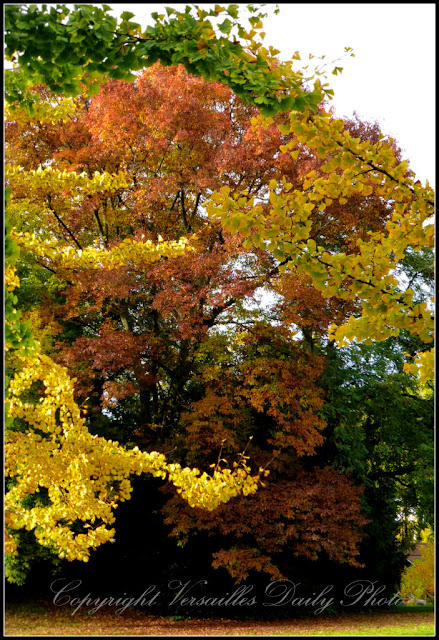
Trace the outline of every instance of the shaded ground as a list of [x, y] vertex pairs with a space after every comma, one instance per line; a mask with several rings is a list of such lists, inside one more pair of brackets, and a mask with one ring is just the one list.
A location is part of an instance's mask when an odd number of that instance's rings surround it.
[[241, 621], [221, 619], [191, 620], [175, 620], [168, 618], [146, 615], [140, 611], [129, 609], [117, 616], [113, 610], [101, 610], [90, 616], [86, 611], [78, 611], [73, 617], [69, 609], [39, 602], [32, 604], [6, 604], [5, 635], [103, 635], [184, 636], [265, 635], [434, 635], [434, 611], [411, 611], [403, 613], [392, 613], [386, 612], [333, 615], [321, 615], [303, 619], [294, 619], [275, 621]]

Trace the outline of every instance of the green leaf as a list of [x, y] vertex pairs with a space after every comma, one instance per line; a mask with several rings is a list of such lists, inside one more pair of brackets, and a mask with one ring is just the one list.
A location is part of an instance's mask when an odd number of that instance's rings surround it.
[[282, 100], [282, 110], [284, 111], [288, 111], [292, 110], [297, 107], [296, 100], [294, 97], [290, 96]]
[[129, 21], [135, 14], [132, 13], [127, 11], [125, 11], [121, 13], [121, 16], [120, 16], [123, 21]]
[[91, 97], [99, 94], [101, 86], [100, 82], [96, 81], [93, 84], [89, 85], [88, 94]]
[[272, 251], [274, 258], [279, 261], [282, 262], [285, 260], [285, 256], [284, 252], [283, 252], [278, 249], [276, 249]]
[[234, 4], [227, 6], [227, 12], [232, 18], [236, 19], [238, 16], [239, 9], [239, 5], [232, 5]]
[[233, 24], [229, 19], [225, 19], [218, 27], [221, 32], [227, 35], [229, 34], [233, 26]]

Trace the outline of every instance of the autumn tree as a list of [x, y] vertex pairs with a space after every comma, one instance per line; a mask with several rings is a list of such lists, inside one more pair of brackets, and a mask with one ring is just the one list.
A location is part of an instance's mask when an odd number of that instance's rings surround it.
[[[59, 509], [60, 503], [66, 500], [65, 493], [65, 487], [60, 488], [58, 499], [54, 494], [55, 488], [49, 487], [49, 504], [52, 503], [51, 511], [54, 519], [52, 532], [48, 532], [46, 528], [42, 527], [40, 519], [38, 515], [40, 511], [45, 514], [44, 518], [48, 519], [48, 505], [46, 500], [38, 507], [32, 504], [31, 508], [35, 513], [27, 513], [28, 505], [26, 505], [25, 510], [18, 508], [17, 504], [25, 498], [30, 489], [39, 488], [40, 486], [48, 488], [55, 480], [54, 472], [61, 473], [63, 477], [62, 482], [68, 486], [75, 485], [74, 477], [70, 477], [67, 469], [63, 470], [60, 458], [59, 464], [50, 471], [44, 477], [37, 475], [33, 480], [32, 486], [30, 486], [28, 480], [23, 475], [24, 467], [22, 468], [18, 465], [16, 455], [19, 448], [23, 446], [20, 439], [24, 435], [29, 435], [29, 432], [25, 430], [21, 435], [11, 433], [10, 442], [8, 445], [8, 457], [10, 468], [8, 466], [8, 474], [16, 478], [17, 486], [13, 485], [8, 494], [8, 506], [9, 512], [15, 514], [9, 522], [9, 527], [11, 531], [18, 530], [23, 527], [23, 521], [26, 525], [26, 528], [34, 529], [38, 532], [41, 530], [43, 544], [53, 545], [61, 549], [60, 553], [70, 558], [78, 557], [85, 560], [88, 556], [88, 547], [97, 545], [108, 539], [112, 536], [113, 530], [102, 526], [102, 537], [97, 538], [94, 528], [91, 535], [76, 531], [76, 534], [70, 530], [69, 525], [62, 527], [59, 526], [59, 520], [61, 516], [64, 521], [68, 515], [68, 520], [75, 519], [73, 514], [68, 513], [65, 510], [61, 513]], [[70, 407], [69, 411], [74, 413], [74, 420], [78, 422], [79, 436], [84, 439], [93, 438], [84, 429], [84, 422], [83, 418], [79, 419], [79, 407], [72, 405], [71, 386], [62, 370], [44, 356], [35, 355], [35, 357], [27, 362], [24, 369], [19, 367], [14, 379], [11, 383], [9, 392], [10, 396], [10, 414], [15, 420], [24, 418], [32, 428], [37, 431], [35, 438], [40, 442], [41, 436], [37, 433], [42, 429], [52, 431], [57, 434], [63, 434], [63, 428], [67, 429], [67, 423], [70, 418], [70, 412], [66, 417], [67, 421], [64, 426], [58, 423], [57, 413], [64, 404]], [[132, 240], [129, 238], [124, 242], [118, 244], [114, 252], [108, 252], [109, 268], [117, 266], [122, 267], [126, 265], [127, 259], [124, 249], [133, 250], [137, 250], [137, 264], [144, 265], [159, 258], [163, 259], [183, 252], [184, 247], [184, 243], [174, 242], [164, 242], [156, 244], [150, 241], [138, 242]], [[32, 187], [36, 189], [34, 202], [37, 206], [30, 211], [26, 211], [28, 199], [24, 200], [21, 204], [20, 212], [26, 213], [33, 226], [38, 223], [38, 219], [32, 216], [37, 210], [44, 215], [44, 208], [38, 200], [37, 193], [46, 197], [49, 210], [53, 215], [54, 219], [60, 226], [70, 240], [73, 241], [74, 233], [60, 217], [60, 212], [55, 209], [58, 203], [58, 192], [52, 190], [54, 185], [51, 179], [56, 182], [57, 174], [50, 172], [43, 173], [42, 180], [39, 187], [38, 181], [41, 171], [34, 174], [38, 177], [32, 181]], [[26, 393], [30, 385], [37, 382], [37, 380], [41, 380], [46, 386], [47, 408], [43, 402], [37, 423], [33, 417], [30, 422], [24, 411], [28, 404], [23, 404], [18, 397], [24, 393]], [[99, 247], [90, 247], [88, 252], [81, 253], [74, 256], [68, 250], [69, 248], [58, 250], [56, 241], [52, 245], [52, 257], [59, 265], [62, 275], [67, 273], [74, 267], [77, 257], [80, 262], [75, 266], [79, 266], [82, 260], [85, 268], [93, 253], [99, 251]], [[129, 475], [135, 472], [134, 466], [139, 463], [133, 461], [139, 456], [134, 452], [124, 452], [115, 442], [115, 448], [110, 441], [107, 446], [111, 447], [105, 455], [110, 455], [107, 461], [113, 460], [116, 463], [115, 453], [120, 456], [120, 466], [115, 464], [113, 470], [110, 474], [125, 474]], [[97, 517], [109, 523], [112, 523], [112, 518], [111, 507], [115, 507], [117, 499], [123, 499], [129, 496], [130, 486], [128, 479], [122, 479], [122, 475], [119, 479], [121, 480], [123, 492], [119, 493], [115, 493], [111, 502], [108, 507], [103, 507], [105, 511], [96, 511], [96, 506], [89, 505], [89, 510], [92, 514], [92, 523]], [[169, 471], [170, 477], [175, 479], [178, 483], [177, 477], [180, 473], [180, 469], [179, 465], [174, 463], [171, 467], [167, 468], [164, 456], [160, 456], [156, 453], [151, 460], [151, 463], [154, 458], [153, 466], [147, 467], [143, 467], [139, 458], [140, 467], [138, 467], [138, 472], [145, 471], [156, 472], [161, 477]], [[183, 483], [181, 489], [184, 493], [191, 484], [194, 487], [196, 492], [202, 488], [205, 481], [209, 481], [206, 474], [200, 477], [198, 472], [194, 474], [189, 470], [182, 471], [181, 480]], [[84, 476], [80, 479], [87, 483], [86, 478], [91, 474], [92, 478], [95, 474], [92, 467], [90, 455], [92, 450], [99, 455], [104, 454], [104, 451], [99, 452], [99, 447], [93, 445], [100, 445], [105, 448], [103, 439], [94, 442], [90, 441], [91, 450], [87, 453], [90, 464], [84, 469]], [[58, 389], [65, 387], [66, 398], [61, 401], [60, 408], [57, 403], [55, 387], [49, 387], [49, 380], [45, 381], [44, 375], [49, 374], [58, 378]], [[87, 183], [85, 175], [79, 177], [80, 182], [75, 178], [78, 174], [71, 175], [67, 177], [67, 184], [63, 183], [65, 187], [75, 190]], [[68, 468], [72, 467], [72, 473], [76, 468], [78, 451], [74, 450], [69, 450], [66, 460], [66, 464]], [[237, 479], [240, 472], [238, 469], [240, 465], [237, 462], [236, 474], [235, 472], [229, 477], [224, 476], [225, 484], [224, 489], [228, 486], [232, 487]], [[75, 504], [75, 513], [86, 520], [90, 517], [87, 512], [81, 513], [78, 510], [78, 501], [72, 492], [71, 496]], [[35, 246], [37, 258], [39, 254], [38, 249], [38, 245], [32, 242], [32, 235], [26, 235], [21, 239], [22, 245], [26, 246], [26, 239]], [[58, 293], [62, 291], [63, 277], [54, 283], [52, 290]], [[43, 268], [51, 273], [53, 270], [47, 262], [48, 255], [46, 250], [43, 255]], [[94, 187], [92, 181], [88, 181], [89, 189], [96, 192], [97, 185], [102, 186], [102, 182], [96, 181], [96, 175], [92, 174], [95, 180]], [[53, 424], [44, 426], [44, 415], [48, 421], [51, 414], [54, 419]], [[23, 460], [25, 467], [30, 471], [32, 467], [29, 459], [25, 457]], [[116, 381], [116, 386], [121, 387], [124, 391], [128, 381], [122, 379], [121, 384]], [[90, 193], [86, 188], [84, 201], [87, 203], [90, 199]], [[104, 172], [104, 179], [107, 177], [112, 187], [115, 183], [108, 174]], [[13, 544], [11, 539], [11, 548], [8, 550], [13, 553], [16, 548]], [[118, 357], [117, 353], [114, 353], [110, 356], [114, 364], [114, 359]], [[52, 312], [50, 312], [50, 322], [53, 326], [54, 321]], [[50, 225], [45, 227], [46, 234], [51, 232]], [[215, 474], [219, 479], [218, 472], [222, 475], [218, 467], [215, 471]], [[101, 459], [95, 463], [102, 466], [103, 460]], [[126, 363], [124, 363], [122, 377], [125, 373]], [[93, 214], [98, 220], [98, 212], [97, 210]], [[87, 232], [86, 225], [80, 227]], [[42, 446], [45, 446], [45, 441], [43, 436], [42, 442]], [[80, 483], [78, 478], [78, 487], [85, 486]], [[89, 495], [86, 491], [85, 498], [87, 501]], [[84, 239], [81, 235], [80, 241], [84, 244]], [[79, 245], [79, 241], [75, 238], [76, 246]], [[57, 476], [57, 482], [59, 482], [61, 476]], [[102, 499], [105, 504], [106, 500], [104, 495]], [[16, 182], [12, 180], [18, 186], [20, 179]], [[47, 250], [50, 246], [50, 242], [45, 248]], [[64, 211], [61, 215], [66, 219]], [[122, 335], [122, 343], [126, 340]], [[47, 455], [51, 455], [49, 447]], [[102, 173], [98, 175], [99, 179], [102, 177]], [[52, 406], [51, 402], [55, 400], [55, 404]], [[105, 485], [105, 475], [102, 479]], [[65, 434], [60, 436], [62, 441]], [[65, 539], [61, 540], [61, 533]], [[93, 380], [93, 384], [96, 385], [96, 380]], [[26, 174], [25, 180], [30, 175]], [[18, 280], [13, 285], [17, 286]], [[107, 381], [110, 386], [112, 381]], [[240, 476], [242, 481], [245, 476]], [[17, 194], [19, 200], [19, 188]], [[114, 204], [110, 202], [110, 208]], [[14, 203], [10, 206], [14, 209]], [[220, 489], [219, 483], [216, 489]], [[215, 499], [211, 492], [211, 498]], [[119, 356], [124, 357], [122, 352]], [[204, 496], [209, 500], [207, 497], [208, 492]], [[99, 393], [98, 401], [101, 399]], [[39, 190], [42, 186], [43, 191]], [[21, 428], [23, 431], [24, 423]], [[49, 180], [46, 179], [49, 174]], [[40, 313], [40, 322], [42, 321]], [[114, 350], [117, 351], [117, 345]], [[126, 184], [124, 180], [122, 184]], [[50, 373], [51, 368], [53, 373]]]
[[[212, 192], [226, 183], [232, 192], [246, 188], [263, 201], [272, 179], [281, 174], [299, 186], [304, 172], [320, 163], [312, 157], [303, 165], [277, 149], [288, 140], [274, 123], [269, 129], [251, 127], [257, 110], [241, 103], [227, 88], [191, 77], [181, 68], [155, 66], [139, 74], [135, 84], [109, 80], [95, 99], [78, 98], [75, 110], [61, 122], [41, 122], [23, 115], [7, 124], [7, 173], [15, 191], [11, 207], [18, 241], [27, 252], [31, 273], [47, 272], [41, 292], [48, 302], [36, 310], [40, 326], [53, 325], [58, 360], [76, 377], [76, 402], [88, 408], [87, 422], [92, 433], [134, 442], [146, 450], [167, 452], [167, 457], [208, 471], [221, 458], [237, 461], [245, 447], [253, 465], [271, 470], [270, 486], [254, 502], [246, 502], [210, 519], [190, 510], [192, 527], [214, 531], [230, 517], [229, 533], [241, 538], [248, 510], [255, 510], [254, 522], [263, 516], [268, 494], [276, 507], [263, 547], [255, 529], [231, 548], [216, 552], [215, 563], [228, 569], [235, 579], [243, 579], [251, 568], [265, 571], [274, 578], [283, 575], [269, 553], [293, 492], [299, 501], [295, 514], [314, 496], [316, 514], [326, 499], [324, 535], [321, 516], [312, 527], [306, 514], [301, 527], [296, 523], [276, 549], [294, 545], [297, 554], [314, 558], [325, 551], [335, 561], [355, 562], [362, 522], [358, 489], [328, 466], [321, 469], [304, 462], [323, 442], [322, 397], [317, 382], [325, 366], [318, 346], [327, 334], [329, 325], [355, 311], [355, 303], [335, 299], [328, 303], [306, 277], [292, 271], [281, 275], [272, 250], [243, 250], [240, 234], [228, 234], [206, 218], [203, 205]], [[339, 251], [373, 230], [382, 230], [389, 213], [379, 198], [370, 198], [361, 217], [353, 217], [360, 203], [355, 196], [337, 208], [338, 223], [329, 227], [321, 215], [313, 219], [322, 241]], [[154, 261], [133, 253], [133, 239], [143, 239], [152, 246], [161, 239], [178, 247], [184, 238], [191, 239], [180, 256], [170, 254]], [[68, 251], [40, 249], [24, 230], [36, 225], [72, 246]], [[175, 536], [190, 533], [183, 504], [171, 499], [165, 510], [168, 524], [173, 522]], [[277, 301], [271, 309], [253, 311], [246, 307], [262, 288], [271, 290]], [[349, 501], [353, 508], [341, 524], [338, 504]], [[30, 284], [21, 289], [34, 308], [37, 297], [25, 292]], [[131, 263], [123, 259], [123, 250], [130, 252]], [[371, 126], [362, 135], [378, 135]], [[42, 86], [39, 94], [54, 100]], [[95, 266], [92, 255], [103, 256]], [[346, 534], [340, 542], [340, 525]], [[270, 327], [276, 317], [278, 328]]]
[[[130, 70], [153, 64], [159, 57], [163, 65], [183, 63], [188, 71], [228, 84], [248, 102], [262, 106], [261, 118], [272, 113], [291, 110], [290, 125], [282, 125], [285, 131], [293, 133], [295, 138], [283, 151], [295, 149], [292, 154], [295, 159], [303, 145], [327, 162], [322, 166], [323, 174], [332, 173], [329, 181], [311, 171], [304, 181], [304, 191], [293, 189], [284, 176], [282, 193], [276, 192], [280, 185], [273, 181], [271, 199], [274, 211], [254, 207], [254, 196], [243, 191], [234, 200], [227, 189], [214, 198], [210, 212], [249, 236], [248, 244], [270, 242], [280, 258], [311, 276], [315, 285], [330, 298], [345, 281], [343, 296], [364, 302], [362, 317], [349, 320], [349, 326], [332, 329], [337, 340], [348, 341], [356, 336], [369, 341], [369, 326], [374, 326], [374, 337], [382, 340], [406, 327], [427, 342], [431, 341], [432, 315], [427, 302], [413, 305], [411, 289], [401, 293], [391, 272], [409, 246], [431, 246], [433, 234], [432, 225], [422, 225], [432, 215], [433, 195], [429, 185], [419, 187], [406, 163], [399, 163], [389, 143], [381, 140], [372, 145], [350, 135], [342, 121], [331, 119], [326, 112], [316, 114], [317, 105], [324, 95], [333, 93], [316, 77], [313, 93], [306, 89], [306, 82], [315, 79], [293, 71], [290, 62], [279, 64], [273, 50], [267, 51], [254, 38], [262, 27], [261, 13], [250, 18], [251, 32], [227, 18], [217, 29], [229, 36], [235, 26], [244, 46], [236, 39], [231, 46], [229, 41], [216, 33], [209, 19], [226, 11], [217, 4], [209, 13], [195, 6], [198, 22], [187, 7], [184, 14], [172, 9], [167, 10], [168, 18], [154, 14], [157, 25], [140, 34], [140, 25], [128, 22], [134, 14], [124, 13], [119, 31], [115, 20], [107, 15], [109, 8], [82, 7], [72, 13], [62, 4], [48, 15], [33, 5], [25, 14], [20, 8], [10, 7], [7, 12], [6, 54], [10, 58], [19, 52], [21, 65], [16, 74], [8, 72], [8, 99], [14, 106], [20, 101], [33, 109], [34, 103], [28, 86], [42, 80], [57, 92], [78, 93], [80, 80], [87, 82], [90, 94], [99, 89], [101, 76], [111, 65], [110, 76], [135, 79]], [[346, 261], [344, 255], [333, 257], [311, 237], [310, 214], [313, 210], [323, 211], [335, 201], [364, 191], [363, 195], [384, 195], [395, 202], [395, 211], [384, 232], [370, 238], [369, 242], [358, 240], [361, 250]], [[100, 26], [83, 67], [76, 63], [89, 46], [84, 35], [76, 33], [91, 22]], [[433, 350], [418, 353], [417, 362], [425, 369], [424, 380], [431, 376]], [[230, 5], [226, 12], [234, 19], [238, 16], [238, 5]], [[197, 51], [191, 50], [186, 38], [196, 44]], [[407, 364], [408, 370], [416, 372], [416, 364]], [[365, 268], [369, 279], [359, 277]], [[294, 219], [297, 224], [293, 234], [290, 228]], [[249, 5], [250, 13], [256, 13], [254, 5]], [[264, 120], [268, 127], [272, 120]]]
[[[182, 501], [171, 497], [164, 511], [175, 536], [184, 542], [196, 529], [218, 537], [214, 563], [241, 581], [252, 569], [280, 578], [288, 568], [285, 554], [356, 564], [364, 516], [359, 505], [367, 460], [352, 480], [349, 466], [339, 454], [352, 435], [337, 415], [331, 424], [326, 404], [336, 388], [322, 385], [321, 377], [328, 363], [327, 336], [380, 340], [409, 335], [411, 355], [422, 354], [430, 341], [431, 312], [424, 292], [405, 287], [393, 275], [411, 250], [427, 250], [431, 243], [431, 190], [417, 185], [393, 142], [385, 139], [377, 126], [337, 120], [321, 105], [322, 85], [317, 81], [312, 92], [304, 89], [304, 78], [254, 42], [260, 17], [249, 34], [227, 17], [218, 30], [228, 36], [235, 27], [246, 45], [218, 36], [207, 18], [224, 12], [221, 7], [194, 17], [171, 10], [143, 35], [127, 13], [118, 32], [104, 9], [79, 8], [70, 13], [64, 6], [47, 14], [15, 8], [8, 11], [7, 34], [8, 55], [20, 52], [20, 68], [8, 76], [11, 107], [7, 129], [7, 178], [12, 186], [11, 217], [23, 255], [19, 295], [35, 326], [51, 328], [45, 345], [77, 380], [74, 391], [90, 433], [141, 447], [142, 453], [165, 452], [171, 463], [196, 464], [199, 469], [221, 474], [222, 461], [239, 463], [244, 447], [253, 465], [271, 469], [264, 489], [210, 515], [187, 509]], [[93, 19], [99, 25], [86, 68], [71, 63], [89, 43], [71, 36]], [[368, 430], [374, 440], [381, 431], [389, 438], [389, 457], [371, 447], [380, 474], [391, 471], [393, 441], [386, 425]], [[272, 307], [251, 308], [263, 288], [274, 296]], [[92, 89], [73, 100], [55, 94], [77, 95], [83, 88], [82, 81]], [[151, 66], [159, 57], [163, 66], [181, 62], [186, 68]], [[128, 82], [128, 71], [150, 67]], [[43, 296], [43, 305], [35, 305], [35, 291]], [[220, 85], [189, 76], [195, 72]], [[238, 9], [228, 8], [228, 14], [234, 21]]]
[[[171, 40], [172, 62], [179, 62], [178, 55], [194, 71], [212, 76], [220, 71], [221, 78], [239, 92], [268, 104], [272, 98], [269, 94], [267, 99], [263, 96], [264, 92], [283, 90], [289, 84], [295, 93], [305, 104], [307, 97], [300, 89], [300, 74], [296, 78], [292, 85], [282, 79], [282, 69], [272, 74], [268, 51], [252, 58], [237, 41], [231, 50], [227, 40], [215, 41], [216, 50], [206, 63], [205, 58], [209, 47], [196, 41], [200, 38], [211, 39], [215, 34], [210, 28], [210, 22], [205, 20], [207, 12], [198, 12], [199, 22], [193, 19], [188, 8], [184, 14], [178, 14], [178, 20], [174, 20], [166, 25], [158, 24], [158, 28], [150, 30], [148, 36], [137, 41], [140, 26], [129, 23], [130, 14], [126, 14], [122, 17], [121, 32], [113, 33], [117, 22], [105, 15], [109, 8], [105, 6], [103, 11], [92, 7], [73, 11], [69, 19], [67, 28], [60, 22], [71, 12], [64, 5], [50, 11], [49, 22], [45, 6], [41, 12], [33, 4], [29, 8], [9, 6], [7, 10], [6, 25], [7, 55], [14, 60], [17, 47], [24, 55], [20, 55], [21, 69], [15, 68], [13, 72], [7, 72], [7, 98], [13, 105], [16, 100], [26, 105], [27, 110], [41, 119], [54, 118], [71, 113], [71, 103], [65, 101], [55, 110], [33, 97], [28, 89], [39, 79], [46, 80], [50, 88], [69, 94], [77, 94], [79, 87], [78, 80], [88, 82], [91, 73], [91, 93], [95, 92], [99, 87], [99, 81], [93, 82], [103, 72], [110, 70], [110, 77], [134, 77], [130, 72], [130, 68], [139, 68], [139, 63], [147, 52], [148, 64], [152, 64], [159, 56], [164, 63]], [[99, 44], [94, 37], [91, 50], [94, 58], [100, 47], [113, 48], [116, 57], [108, 51], [101, 51], [103, 57], [99, 59], [100, 54], [85, 75], [75, 64], [79, 56], [83, 57], [83, 51], [77, 51], [77, 46], [70, 47], [74, 43], [88, 42], [81, 30], [84, 26], [87, 34], [90, 21], [95, 25], [101, 22], [102, 29], [97, 31]], [[109, 257], [111, 263], [123, 264], [127, 259], [127, 250], [140, 249], [139, 259], [149, 262], [166, 253], [166, 243], [155, 246], [149, 242], [140, 244], [128, 242]], [[105, 181], [113, 187], [117, 184], [121, 186], [117, 179], [115, 184], [107, 174], [101, 175], [95, 174], [94, 184], [71, 176], [67, 181], [69, 188], [85, 186], [89, 196], [94, 193], [98, 184], [102, 186]], [[69, 250], [58, 252], [52, 242], [53, 254], [57, 255], [63, 266], [72, 267], [71, 258], [75, 259]], [[75, 243], [76, 247], [81, 248], [72, 231], [57, 214], [49, 201], [48, 205], [62, 228]], [[127, 54], [128, 39], [136, 35], [136, 44], [145, 43], [142, 54], [139, 49], [134, 56]], [[237, 22], [238, 33], [246, 39], [255, 51], [260, 48], [252, 39], [255, 32], [247, 34]], [[94, 209], [101, 239], [106, 245], [106, 228], [102, 226], [96, 209]], [[220, 31], [228, 35], [234, 25], [227, 19], [220, 26]], [[19, 284], [12, 270], [7, 283], [11, 290]], [[86, 261], [96, 255], [96, 251], [91, 250], [86, 252], [80, 259]], [[26, 61], [34, 59], [39, 61], [36, 67], [31, 63], [26, 73], [20, 73], [26, 66]], [[237, 7], [230, 7], [228, 13], [234, 20], [237, 16]], [[38, 363], [29, 361], [25, 370], [32, 372]], [[15, 393], [10, 386], [9, 393], [17, 395], [26, 388], [18, 385]], [[185, 42], [182, 50], [179, 44], [183, 32], [190, 42]], [[251, 22], [259, 30], [260, 13]], [[10, 418], [17, 410], [12, 401], [9, 406]], [[55, 69], [55, 75], [50, 79], [45, 72], [50, 68]], [[19, 411], [23, 418], [29, 407], [26, 403]], [[10, 308], [11, 319], [8, 326], [13, 326], [15, 309]], [[68, 42], [71, 37], [69, 52], [60, 42]], [[260, 93], [253, 94], [255, 80]], [[63, 70], [62, 59], [70, 61]], [[311, 97], [315, 104], [320, 94], [316, 95]], [[32, 48], [35, 44], [39, 51], [36, 55]], [[170, 249], [178, 252], [179, 248], [169, 245]], [[224, 10], [221, 9], [209, 14], [216, 15]], [[184, 195], [181, 191], [182, 206], [184, 207]], [[21, 372], [22, 378], [26, 380], [27, 373]], [[70, 406], [78, 418], [76, 407]], [[48, 61], [47, 53], [51, 59], [48, 66], [44, 63]], [[179, 21], [181, 29], [174, 30]], [[38, 180], [34, 179], [34, 186], [38, 186]], [[162, 21], [164, 17], [158, 16], [158, 22]], [[67, 39], [62, 37], [63, 32], [68, 35]], [[51, 368], [50, 360], [45, 363]], [[31, 244], [33, 238], [26, 238]], [[199, 55], [200, 49], [206, 49]], [[257, 66], [248, 66], [249, 62]], [[102, 59], [107, 62], [102, 66]], [[12, 528], [17, 528], [17, 521]], [[56, 47], [51, 49], [52, 42]], [[239, 84], [244, 84], [242, 90]], [[85, 539], [92, 539], [86, 535]], [[69, 387], [66, 379], [65, 384]]]

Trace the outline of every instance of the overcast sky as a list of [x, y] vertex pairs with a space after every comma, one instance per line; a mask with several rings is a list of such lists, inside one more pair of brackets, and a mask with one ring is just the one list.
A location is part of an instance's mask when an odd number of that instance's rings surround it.
[[[331, 61], [344, 53], [344, 47], [352, 47], [356, 58], [347, 58], [340, 64], [344, 69], [340, 76], [329, 75], [329, 80], [335, 93], [333, 103], [337, 116], [351, 116], [355, 110], [361, 118], [378, 121], [382, 131], [396, 139], [411, 167], [421, 181], [427, 180], [434, 186], [435, 164], [435, 3], [313, 4], [284, 3], [279, 5], [280, 11], [278, 15], [273, 14], [274, 4], [270, 3], [265, 10], [270, 15], [264, 20], [265, 46], [272, 45], [281, 51], [282, 60], [289, 58], [298, 50], [305, 65], [310, 52], [316, 56], [326, 55], [325, 61]], [[150, 16], [151, 12], [165, 13], [164, 6], [182, 8], [187, 3], [175, 3], [171, 1], [165, 4], [117, 4], [109, 2], [116, 16], [127, 9], [135, 14], [133, 20], [145, 27], [153, 22]], [[198, 3], [206, 8], [214, 5], [206, 3]]]

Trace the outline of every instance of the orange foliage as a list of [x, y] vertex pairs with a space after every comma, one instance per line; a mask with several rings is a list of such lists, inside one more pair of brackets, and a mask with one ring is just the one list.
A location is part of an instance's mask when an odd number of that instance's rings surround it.
[[179, 497], [172, 497], [165, 508], [167, 524], [173, 525], [172, 534], [184, 543], [192, 530], [200, 530], [219, 537], [219, 544], [224, 544], [231, 535], [235, 541], [231, 548], [221, 550], [214, 554], [214, 567], [225, 567], [238, 582], [244, 580], [252, 569], [265, 571], [272, 579], [283, 579], [281, 553], [285, 553], [284, 563], [288, 561], [288, 554], [317, 561], [323, 552], [336, 562], [357, 565], [355, 558], [361, 538], [360, 527], [367, 522], [361, 514], [360, 491], [351, 485], [347, 478], [330, 469], [323, 470], [291, 472], [289, 480], [268, 481], [266, 487], [250, 497], [241, 497], [229, 504], [222, 505], [214, 512], [207, 514], [198, 509], [189, 509]]
[[[251, 570], [264, 571], [274, 578], [283, 573], [274, 556], [285, 552], [314, 559], [324, 552], [334, 561], [355, 563], [362, 523], [358, 489], [332, 469], [313, 469], [309, 459], [323, 443], [325, 424], [319, 414], [324, 400], [318, 383], [325, 362], [314, 348], [314, 338], [327, 334], [329, 326], [355, 312], [355, 304], [336, 298], [324, 299], [305, 276], [279, 273], [278, 262], [264, 243], [259, 249], [244, 250], [240, 233], [226, 233], [219, 223], [208, 219], [202, 206], [213, 191], [227, 185], [234, 194], [246, 189], [268, 211], [269, 180], [283, 177], [297, 189], [303, 188], [304, 177], [311, 169], [324, 176], [317, 154], [301, 152], [296, 159], [278, 149], [293, 138], [277, 127], [288, 119], [284, 113], [276, 115], [272, 126], [251, 127], [257, 108], [244, 105], [226, 86], [190, 76], [182, 67], [162, 67], [159, 63], [141, 72], [134, 84], [112, 79], [104, 84], [98, 97], [77, 99], [77, 110], [69, 121], [56, 123], [10, 122], [6, 123], [6, 161], [33, 171], [48, 163], [56, 171], [118, 174], [126, 180], [87, 192], [72, 184], [57, 190], [50, 183], [16, 185], [10, 214], [17, 229], [36, 229], [80, 249], [93, 246], [110, 249], [130, 238], [155, 242], [188, 237], [193, 251], [151, 262], [128, 263], [114, 268], [60, 266], [46, 256], [43, 263], [53, 274], [63, 298], [48, 298], [38, 312], [43, 323], [46, 318], [74, 332], [58, 334], [58, 360], [76, 377], [75, 398], [82, 403], [89, 397], [92, 408], [86, 419], [117, 409], [137, 426], [131, 435], [143, 449], [171, 452], [175, 459], [209, 470], [223, 454], [231, 463], [247, 445], [251, 464], [271, 469], [267, 486], [252, 497], [242, 497], [210, 514], [189, 508], [176, 496], [164, 508], [175, 535], [183, 538], [196, 529], [236, 538], [237, 545], [214, 554], [214, 566], [223, 566], [239, 581]], [[381, 198], [352, 196], [343, 204], [335, 201], [323, 211], [312, 212], [314, 240], [331, 251], [355, 250], [357, 239], [383, 227], [389, 214]], [[277, 295], [270, 312], [246, 310], [262, 286]], [[362, 138], [376, 130], [353, 121], [349, 126]]]

